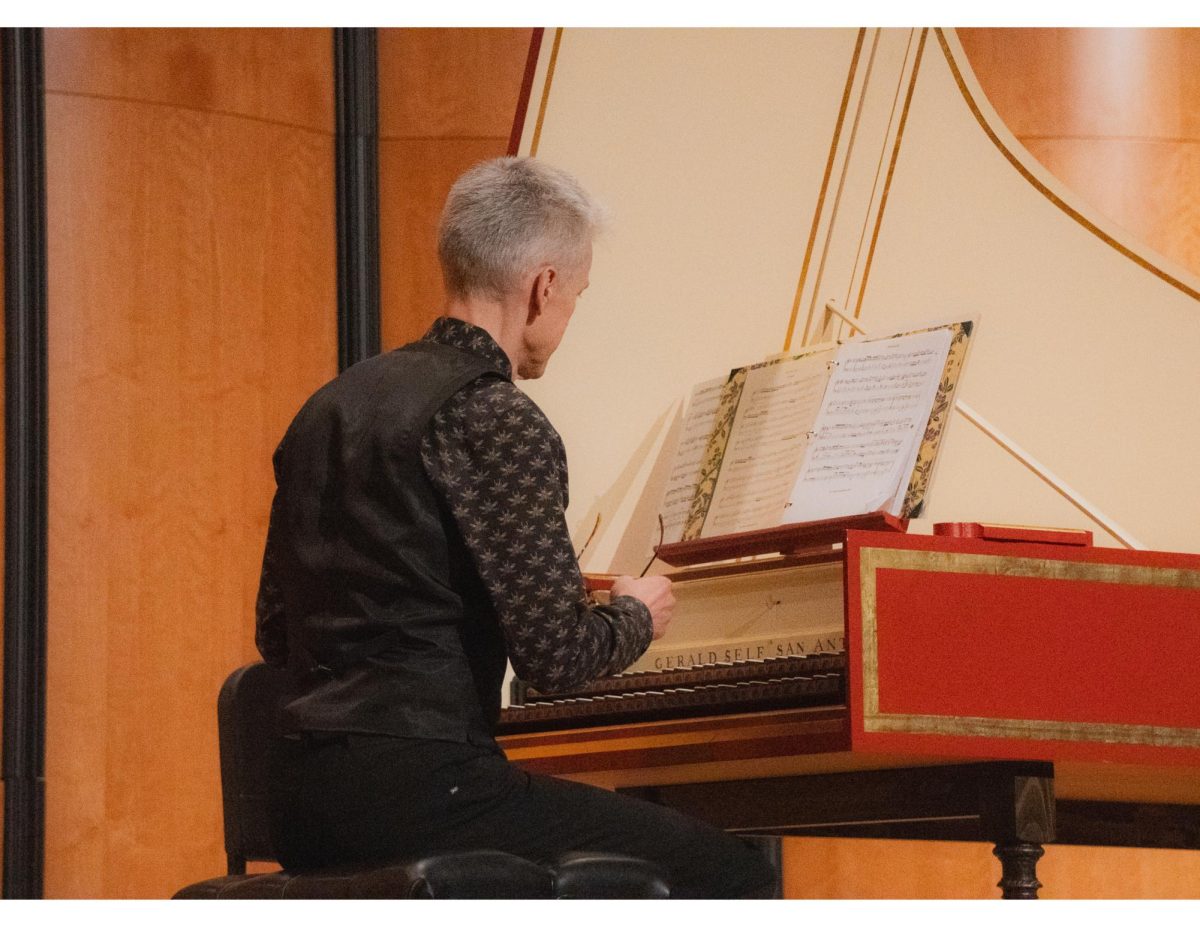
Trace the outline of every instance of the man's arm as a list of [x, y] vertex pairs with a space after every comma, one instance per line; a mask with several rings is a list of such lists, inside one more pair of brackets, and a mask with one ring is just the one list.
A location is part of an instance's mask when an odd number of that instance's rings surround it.
[[565, 521], [566, 465], [560, 438], [535, 404], [508, 381], [481, 380], [456, 395], [437, 413], [422, 443], [422, 461], [432, 482], [446, 500], [498, 614], [508, 646], [508, 655], [518, 676], [544, 691], [561, 691], [624, 669], [644, 652], [653, 634], [650, 612], [640, 599], [618, 595], [605, 607], [589, 603]]

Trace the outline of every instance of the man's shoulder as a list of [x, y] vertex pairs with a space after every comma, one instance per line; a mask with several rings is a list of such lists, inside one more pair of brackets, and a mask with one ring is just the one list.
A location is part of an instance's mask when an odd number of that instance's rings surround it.
[[472, 381], [449, 398], [439, 411], [435, 420], [442, 424], [463, 427], [471, 434], [481, 435], [520, 432], [526, 439], [559, 441], [559, 435], [536, 402], [510, 380], [504, 378], [484, 376]]
[[549, 421], [535, 401], [510, 380], [500, 377], [482, 376], [467, 384], [450, 398], [445, 407], [448, 411], [452, 409], [471, 416], [516, 417], [533, 420], [549, 425]]
[[450, 397], [460, 391], [464, 382], [508, 383], [486, 361], [449, 346], [426, 342], [415, 342], [401, 348], [369, 357], [350, 366], [311, 394], [292, 419], [281, 445], [298, 435], [309, 437], [329, 434], [352, 439], [365, 432], [383, 431], [389, 437], [398, 429], [419, 428]]

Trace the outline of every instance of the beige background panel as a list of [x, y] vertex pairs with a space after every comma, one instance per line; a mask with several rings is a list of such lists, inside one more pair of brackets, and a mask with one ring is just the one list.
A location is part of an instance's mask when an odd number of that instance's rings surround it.
[[[933, 36], [918, 83], [866, 294], [863, 317], [875, 331], [922, 318], [975, 314], [982, 316], [959, 396], [1149, 547], [1172, 550], [1199, 550], [1200, 500], [1179, 487], [1178, 475], [1189, 473], [1200, 450], [1200, 433], [1193, 404], [1200, 378], [1194, 359], [1200, 351], [1200, 303], [1135, 263], [1067, 215], [1015, 170], [981, 129], [964, 102]], [[1004, 484], [1021, 465], [989, 469], [985, 461], [948, 452], [940, 462], [941, 475], [951, 470]], [[1045, 512], [1015, 491], [1002, 516], [1005, 522], [1046, 523]], [[1077, 201], [1001, 128], [997, 128], [1037, 176], [1067, 202]], [[957, 519], [974, 519], [972, 511], [946, 512]], [[1167, 265], [1142, 246], [1147, 257]]]
[[[599, 510], [605, 519], [583, 565], [590, 569], [641, 569], [654, 536], [658, 488], [640, 509], [636, 506], [682, 398], [693, 384], [781, 349], [857, 34], [857, 30], [567, 30], [558, 54], [538, 156], [573, 171], [613, 212], [615, 231], [598, 245], [589, 289], [545, 378], [527, 387], [564, 436], [571, 468], [572, 500], [568, 523], [581, 544]], [[548, 32], [542, 59], [554, 44]]]
[[336, 363], [332, 138], [326, 133], [188, 108], [54, 93], [47, 100], [50, 291], [50, 501], [46, 876], [47, 897], [166, 897], [184, 884], [224, 871], [215, 703], [220, 683], [233, 668], [254, 659], [253, 607], [273, 485], [270, 456], [291, 417], [307, 395], [334, 373]]
[[275, 121], [328, 133], [333, 131], [333, 96], [329, 88], [332, 39], [329, 29], [189, 29], [143, 28], [139, 29], [50, 29], [46, 32], [45, 75], [47, 91], [54, 92], [131, 99]]
[[1042, 478], [1016, 460], [997, 443], [960, 415], [952, 415], [945, 434], [924, 516], [911, 522], [909, 529], [911, 533], [931, 533], [934, 523], [949, 521], [976, 521], [988, 523], [1014, 523], [1014, 499], [1019, 500], [1025, 511], [1036, 514], [1016, 523], [1085, 529], [1093, 532], [1094, 543], [1105, 546], [1122, 546], [1116, 537], [1097, 524]]

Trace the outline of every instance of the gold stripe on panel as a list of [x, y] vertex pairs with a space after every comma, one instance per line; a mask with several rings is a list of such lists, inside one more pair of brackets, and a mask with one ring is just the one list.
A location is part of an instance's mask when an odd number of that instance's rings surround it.
[[878, 715], [864, 720], [864, 730], [874, 733], [914, 733], [959, 736], [1048, 740], [1182, 748], [1200, 748], [1200, 730], [1146, 725], [1115, 724], [938, 716], [930, 715]]
[[530, 150], [530, 156], [535, 157], [537, 153], [546, 112], [558, 54], [564, 29], [560, 27], [556, 29], [538, 114]]
[[880, 569], [897, 569], [918, 572], [984, 575], [1200, 590], [1200, 570], [1127, 564], [1096, 563], [933, 551], [880, 548], [863, 548], [860, 561], [864, 726], [866, 732], [891, 732], [984, 737], [1004, 737], [1174, 747], [1200, 747], [1200, 730], [1147, 725], [991, 718], [883, 713], [879, 709], [876, 571]]

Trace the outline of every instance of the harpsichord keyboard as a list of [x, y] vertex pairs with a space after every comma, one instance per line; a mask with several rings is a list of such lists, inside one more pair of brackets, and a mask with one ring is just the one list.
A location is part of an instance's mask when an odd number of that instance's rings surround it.
[[540, 731], [802, 707], [826, 706], [845, 702], [845, 653], [831, 652], [728, 664], [722, 663], [652, 672], [631, 673], [599, 679], [575, 691], [546, 694], [516, 679], [510, 691], [511, 706], [502, 711], [498, 731], [499, 735]]

